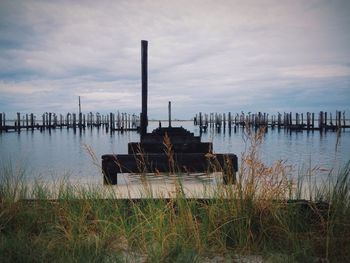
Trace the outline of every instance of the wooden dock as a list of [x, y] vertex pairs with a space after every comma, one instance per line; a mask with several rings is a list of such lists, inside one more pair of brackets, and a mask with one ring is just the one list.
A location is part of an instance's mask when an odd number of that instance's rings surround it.
[[175, 173], [179, 172], [186, 173], [190, 173], [214, 171], [220, 171], [223, 175], [223, 183], [227, 184], [231, 184], [235, 183], [238, 166], [237, 156], [233, 153], [215, 154], [212, 151], [212, 143], [201, 142], [200, 137], [193, 134], [182, 127], [173, 127], [171, 121], [171, 102], [168, 103], [168, 127], [161, 127], [161, 125], [150, 133], [147, 133], [148, 119], [147, 111], [148, 107], [147, 99], [148, 97], [148, 77], [147, 75], [148, 41], [142, 39], [141, 44], [141, 64], [142, 84], [141, 88], [142, 94], [140, 138], [140, 142], [128, 142], [128, 154], [105, 154], [101, 156], [102, 162], [102, 169], [105, 184], [118, 184], [118, 174], [123, 173], [138, 173], [145, 175], [148, 173]]

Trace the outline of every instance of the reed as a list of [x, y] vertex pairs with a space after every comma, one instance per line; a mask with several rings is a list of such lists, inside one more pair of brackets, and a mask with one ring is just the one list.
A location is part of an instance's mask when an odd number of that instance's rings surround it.
[[[28, 182], [25, 170], [16, 168], [12, 163], [0, 168], [0, 262], [6, 262], [153, 262], [210, 262], [210, 258], [221, 256], [228, 261], [237, 260], [237, 256], [256, 255], [268, 262], [350, 262], [350, 163], [337, 173], [333, 171], [328, 180], [312, 186], [312, 191], [306, 195], [302, 193], [302, 189], [309, 189], [308, 172], [302, 173], [296, 181], [291, 180], [289, 176], [291, 167], [280, 160], [269, 166], [259, 159], [259, 145], [263, 143], [264, 131], [246, 133], [248, 151], [242, 155], [241, 165], [236, 184], [232, 185], [217, 185], [210, 199], [190, 199], [185, 195], [181, 181], [176, 181], [176, 193], [170, 198], [155, 198], [149, 189], [149, 185], [145, 184], [145, 196], [141, 199], [119, 199], [111, 186], [96, 187], [71, 184], [67, 178], [56, 182], [54, 188], [42, 181]], [[172, 151], [169, 145], [169, 156]]]

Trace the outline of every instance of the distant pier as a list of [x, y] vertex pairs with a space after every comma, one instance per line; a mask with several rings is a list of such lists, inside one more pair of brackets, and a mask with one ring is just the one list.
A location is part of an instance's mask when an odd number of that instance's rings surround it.
[[84, 130], [87, 128], [91, 128], [95, 127], [100, 128], [105, 128], [107, 132], [122, 131], [137, 131], [140, 126], [140, 118], [137, 114], [119, 113], [121, 112], [111, 113], [105, 115], [98, 113], [93, 113], [91, 112], [87, 114], [77, 113], [79, 114], [74, 113], [58, 114], [50, 112], [46, 112], [39, 116], [32, 113], [28, 114], [22, 114], [17, 112], [15, 119], [6, 119], [6, 113], [0, 113], [0, 132], [17, 132], [19, 133], [23, 130], [39, 130], [64, 129], [62, 128], [77, 130], [77, 129]]
[[[255, 113], [230, 113], [204, 113], [200, 112], [193, 117], [193, 123], [200, 128], [200, 133], [205, 132], [209, 129], [214, 129], [218, 132], [233, 131], [234, 133], [238, 127], [243, 128], [247, 126], [255, 128], [276, 129], [283, 129], [291, 132], [306, 131], [316, 131], [325, 132], [330, 131], [339, 132], [350, 128], [350, 122], [346, 117], [344, 111], [337, 111], [333, 113], [321, 111], [316, 114], [311, 112], [301, 113], [284, 112], [273, 115], [266, 113], [259, 112]], [[94, 127], [103, 128], [108, 132], [139, 131], [141, 119], [139, 114], [122, 113], [118, 111], [117, 113], [102, 114], [90, 112], [86, 114], [78, 113], [57, 114], [52, 112], [46, 112], [40, 115], [21, 113], [17, 113], [15, 118], [7, 119], [5, 113], [0, 113], [0, 132], [20, 132], [24, 130], [39, 130], [64, 129], [83, 130]]]
[[290, 131], [318, 131], [322, 132], [333, 131], [339, 132], [350, 128], [349, 124], [344, 111], [336, 111], [334, 115], [328, 112], [321, 111], [317, 114], [308, 112], [306, 113], [294, 113], [290, 112], [278, 113], [275, 115], [260, 112], [254, 113], [249, 112], [244, 114], [244, 112], [232, 114], [231, 112], [227, 113], [204, 113], [200, 112], [193, 117], [194, 125], [199, 126], [201, 134], [209, 129], [215, 129], [219, 132], [228, 130], [230, 133], [233, 129], [235, 132], [238, 127], [247, 127], [260, 128], [264, 127], [266, 129], [272, 128], [283, 129]]

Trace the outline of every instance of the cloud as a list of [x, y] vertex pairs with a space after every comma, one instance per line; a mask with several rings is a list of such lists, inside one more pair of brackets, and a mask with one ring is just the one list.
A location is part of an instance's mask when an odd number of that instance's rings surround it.
[[350, 68], [349, 66], [337, 65], [304, 65], [306, 66], [302, 66], [286, 68], [281, 69], [281, 74], [288, 77], [309, 78], [323, 78], [346, 77], [350, 77]]
[[[337, 106], [348, 109], [349, 93], [345, 92], [349, 82], [350, 37], [348, 25], [350, 21], [347, 13], [348, 1], [295, 1], [281, 2], [276, 0], [250, 1], [186, 1], [182, 0], [170, 2], [158, 1], [61, 1], [57, 2], [28, 0], [24, 1], [1, 1], [0, 6], [0, 96], [7, 99], [2, 104], [2, 111], [16, 111], [33, 110], [76, 111], [77, 97], [81, 95], [85, 111], [129, 111], [138, 113], [140, 109], [140, 39], [149, 39], [149, 114], [155, 118], [163, 116], [168, 100], [179, 107], [173, 111], [174, 117], [188, 118], [197, 111], [269, 111], [279, 109], [287, 109], [289, 104], [295, 110], [307, 107], [303, 99], [308, 95], [310, 104], [333, 108]], [[328, 104], [324, 102], [322, 93], [329, 93], [330, 89], [343, 95], [342, 97], [329, 96]]]

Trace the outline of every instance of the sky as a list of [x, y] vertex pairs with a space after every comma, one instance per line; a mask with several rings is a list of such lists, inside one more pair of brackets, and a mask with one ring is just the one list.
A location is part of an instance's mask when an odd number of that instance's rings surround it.
[[290, 112], [346, 111], [348, 117], [350, 110], [350, 0], [220, 0], [210, 1], [178, 0], [174, 1], [158, 0], [71, 1], [9, 0], [0, 0], [0, 111], [10, 115], [16, 112], [41, 114], [45, 112], [65, 113], [78, 111], [78, 96], [81, 96], [82, 112], [117, 112], [140, 113], [141, 107], [141, 40], [148, 40], [148, 88], [149, 92], [148, 107], [148, 118], [166, 119], [168, 101], [172, 102], [172, 118], [189, 119], [199, 112], [265, 112], [269, 113]]

